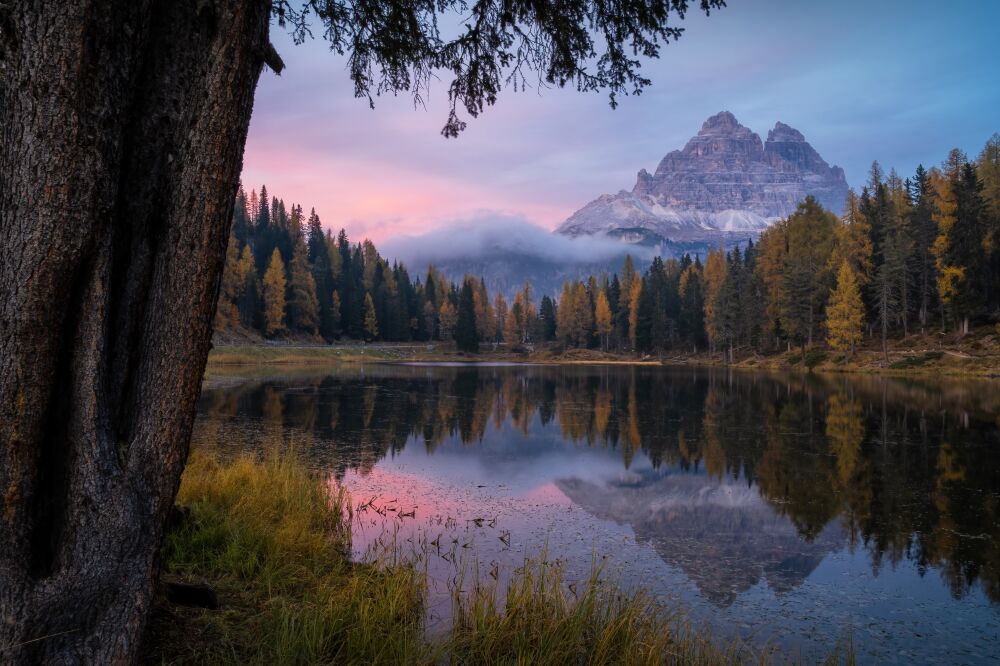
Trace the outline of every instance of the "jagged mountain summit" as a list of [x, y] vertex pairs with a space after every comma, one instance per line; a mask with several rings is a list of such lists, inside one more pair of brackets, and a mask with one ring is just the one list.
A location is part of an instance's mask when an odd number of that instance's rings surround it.
[[848, 188], [843, 170], [826, 162], [798, 131], [778, 121], [764, 143], [756, 133], [739, 123], [732, 113], [724, 111], [709, 118], [683, 149], [670, 152], [661, 161], [653, 175], [642, 169], [632, 190], [601, 196], [574, 213], [555, 231], [570, 236], [607, 234], [629, 242], [648, 244], [660, 239], [676, 241], [710, 241], [755, 235], [777, 220], [790, 214], [807, 195], [813, 195], [826, 207], [838, 212], [843, 208]]

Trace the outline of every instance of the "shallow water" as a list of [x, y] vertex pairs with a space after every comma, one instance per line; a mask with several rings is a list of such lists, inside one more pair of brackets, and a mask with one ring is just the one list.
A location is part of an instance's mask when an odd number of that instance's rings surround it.
[[313, 465], [347, 487], [361, 510], [354, 525], [357, 556], [389, 543], [420, 556], [430, 575], [430, 627], [448, 618], [451, 590], [467, 588], [476, 568], [480, 579], [506, 581], [529, 553], [561, 561], [570, 581], [587, 578], [596, 560], [620, 585], [644, 587], [666, 602], [677, 602], [717, 634], [773, 643], [810, 657], [822, 656], [849, 634], [860, 658], [887, 663], [997, 663], [1000, 628], [1000, 383], [970, 380], [941, 382], [835, 377], [792, 377], [683, 368], [572, 366], [409, 366], [371, 365], [325, 371], [287, 370], [265, 377], [215, 376], [205, 381], [195, 438], [197, 446], [219, 448], [225, 453], [293, 446]]

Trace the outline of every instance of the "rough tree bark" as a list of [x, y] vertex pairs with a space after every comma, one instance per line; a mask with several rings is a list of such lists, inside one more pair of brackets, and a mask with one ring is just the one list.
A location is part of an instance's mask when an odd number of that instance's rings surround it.
[[0, 4], [0, 663], [122, 663], [135, 661], [154, 591], [163, 528], [186, 458], [200, 381], [210, 344], [210, 329], [256, 82], [268, 49], [269, 0], [11, 0]]

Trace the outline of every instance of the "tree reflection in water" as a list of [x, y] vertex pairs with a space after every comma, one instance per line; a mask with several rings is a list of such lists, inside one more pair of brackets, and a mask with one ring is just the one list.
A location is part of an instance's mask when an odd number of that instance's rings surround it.
[[[551, 474], [565, 495], [595, 516], [631, 525], [638, 539], [652, 545], [663, 560], [682, 568], [712, 602], [724, 605], [763, 578], [776, 592], [799, 585], [827, 553], [846, 544], [867, 551], [874, 571], [909, 559], [923, 572], [938, 569], [956, 598], [978, 584], [992, 602], [1000, 602], [1000, 390], [990, 382], [925, 382], [884, 378], [788, 377], [714, 370], [611, 367], [448, 367], [369, 366], [340, 369], [324, 376], [294, 376], [235, 382], [218, 377], [205, 383], [197, 441], [232, 442], [241, 449], [296, 445], [312, 464], [340, 475], [350, 468], [365, 473], [409, 443], [422, 442], [429, 454], [452, 437], [472, 448], [508, 424], [527, 437], [536, 430], [556, 427], [568, 446], [605, 447], [620, 452], [622, 474], [617, 481], [605, 483]], [[256, 428], [236, 439], [220, 436], [236, 414], [253, 414]], [[628, 471], [639, 451], [652, 463], [652, 471]]]

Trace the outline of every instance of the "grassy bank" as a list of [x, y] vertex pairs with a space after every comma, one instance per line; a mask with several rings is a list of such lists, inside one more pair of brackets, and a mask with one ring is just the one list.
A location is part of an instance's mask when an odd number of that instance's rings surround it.
[[310, 346], [253, 344], [244, 345], [222, 345], [214, 347], [209, 354], [208, 366], [299, 365], [329, 363], [405, 360], [417, 355], [418, 350], [412, 346], [400, 347], [388, 347], [352, 345]]
[[495, 585], [474, 585], [467, 595], [456, 599], [453, 626], [431, 640], [425, 634], [422, 621], [423, 573], [406, 564], [354, 563], [348, 560], [351, 512], [344, 492], [332, 494], [325, 482], [293, 461], [276, 459], [260, 462], [245, 458], [226, 464], [195, 456], [184, 475], [178, 501], [188, 515], [169, 532], [164, 548], [164, 564], [170, 575], [191, 581], [207, 582], [217, 591], [222, 606], [217, 610], [193, 609], [159, 601], [145, 649], [146, 663], [333, 664], [529, 663], [546, 664], [705, 664], [762, 663], [775, 655], [756, 653], [738, 644], [714, 642], [639, 594], [626, 594], [595, 580], [570, 592], [554, 565], [528, 564], [505, 591], [502, 605]]
[[931, 336], [915, 336], [893, 343], [888, 351], [888, 363], [881, 349], [865, 348], [857, 350], [847, 362], [840, 354], [817, 348], [803, 352], [799, 348], [766, 356], [739, 350], [735, 363], [727, 364], [721, 354], [667, 354], [651, 357], [584, 349], [563, 350], [555, 346], [540, 346], [531, 351], [486, 348], [479, 354], [461, 353], [446, 345], [344, 345], [322, 346], [238, 345], [216, 347], [209, 355], [208, 372], [257, 366], [302, 366], [372, 362], [434, 362], [525, 363], [561, 365], [679, 365], [726, 366], [749, 369], [897, 375], [970, 376], [1000, 377], [1000, 335], [974, 334], [963, 340], [939, 340]]
[[534, 351], [523, 350], [511, 351], [504, 347], [494, 350], [485, 344], [479, 354], [471, 354], [457, 351], [452, 344], [437, 343], [431, 345], [386, 343], [366, 345], [355, 344], [319, 345], [280, 345], [258, 344], [218, 345], [211, 350], [208, 360], [209, 369], [229, 367], [277, 365], [306, 365], [372, 362], [510, 362], [563, 364], [596, 364], [660, 365], [659, 359], [640, 358], [632, 354], [607, 353], [596, 350], [576, 349], [566, 351], [540, 347]]

